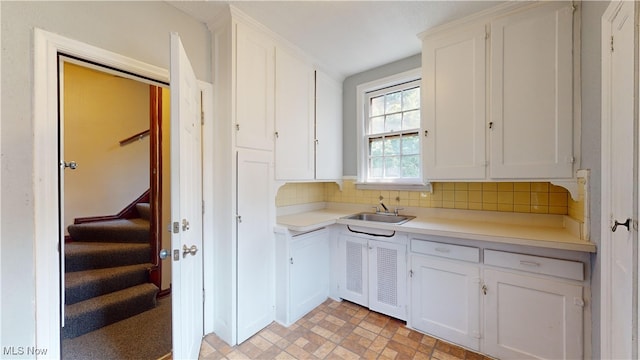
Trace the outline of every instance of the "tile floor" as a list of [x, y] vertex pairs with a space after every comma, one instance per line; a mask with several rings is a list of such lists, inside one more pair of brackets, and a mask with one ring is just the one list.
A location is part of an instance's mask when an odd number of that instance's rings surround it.
[[374, 312], [355, 304], [346, 301], [338, 302], [329, 299], [294, 324], [287, 328], [275, 322], [238, 346], [230, 347], [214, 334], [207, 335], [202, 342], [199, 359], [344, 359], [430, 359], [447, 360], [470, 359], [488, 360], [484, 356], [406, 328], [402, 321]]

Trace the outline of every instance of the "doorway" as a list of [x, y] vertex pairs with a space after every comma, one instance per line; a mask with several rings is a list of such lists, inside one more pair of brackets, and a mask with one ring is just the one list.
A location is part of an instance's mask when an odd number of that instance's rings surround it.
[[[170, 235], [159, 230], [170, 224], [169, 91], [167, 85], [71, 57], [59, 56], [60, 154], [66, 165], [60, 176], [60, 199], [63, 216], [61, 225], [66, 241], [61, 259], [63, 287], [61, 303], [65, 304], [62, 333], [62, 358], [91, 358], [98, 354], [104, 358], [159, 358], [171, 351], [171, 261], [159, 262], [158, 249], [171, 247]], [[144, 337], [131, 335], [146, 333]], [[78, 308], [90, 309], [82, 312]]]
[[[168, 82], [170, 74], [168, 70], [37, 28], [34, 32], [34, 104], [33, 108], [34, 134], [34, 198], [39, 199], [34, 203], [35, 217], [34, 235], [35, 241], [35, 282], [37, 290], [35, 297], [36, 319], [36, 347], [47, 349], [52, 358], [61, 358], [60, 337], [61, 321], [60, 260], [61, 235], [59, 193], [59, 174], [60, 170], [58, 134], [58, 54], [63, 53], [95, 63], [105, 64], [114, 69], [118, 69], [155, 81]], [[213, 239], [213, 217], [204, 217], [202, 225], [203, 246], [201, 252], [191, 258], [203, 257], [204, 289], [184, 289], [184, 295], [176, 287], [181, 279], [173, 280], [172, 296], [179, 294], [193, 298], [205, 295], [204, 307], [205, 311], [204, 333], [213, 332], [213, 271], [211, 250]], [[204, 123], [202, 127], [202, 158], [204, 164], [213, 163], [213, 127], [205, 124], [212, 124], [213, 84], [194, 80], [202, 95], [202, 107]], [[213, 213], [212, 166], [203, 169], [203, 189], [204, 211], [208, 214]], [[176, 321], [181, 325], [192, 318], [176, 315], [182, 311], [173, 301], [172, 306], [172, 322], [174, 329]], [[179, 251], [181, 238], [176, 236], [176, 241], [172, 241], [172, 254]], [[181, 347], [173, 343], [175, 357], [185, 357]], [[188, 261], [173, 261], [173, 274]], [[178, 106], [171, 105], [174, 110], [181, 106], [182, 100], [178, 101], [178, 97], [171, 97]], [[173, 163], [178, 165], [186, 154], [180, 154]], [[189, 204], [202, 210], [202, 204], [198, 201]], [[172, 174], [176, 173], [178, 166], [174, 166]], [[197, 338], [198, 345], [201, 336]]]

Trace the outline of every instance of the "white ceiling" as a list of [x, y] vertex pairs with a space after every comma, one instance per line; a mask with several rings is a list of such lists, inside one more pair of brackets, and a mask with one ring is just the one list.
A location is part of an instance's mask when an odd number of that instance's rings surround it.
[[338, 77], [345, 77], [419, 53], [421, 47], [417, 34], [433, 27], [496, 5], [503, 1], [426, 1], [170, 1], [171, 4], [204, 23], [211, 22], [230, 4], [294, 44], [317, 60], [321, 65]]

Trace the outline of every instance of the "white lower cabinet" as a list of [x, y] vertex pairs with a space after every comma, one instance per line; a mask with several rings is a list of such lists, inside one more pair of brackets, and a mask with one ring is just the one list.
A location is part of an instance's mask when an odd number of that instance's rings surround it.
[[480, 266], [476, 264], [437, 258], [433, 256], [411, 255], [411, 276], [410, 280], [411, 292], [410, 323], [416, 329], [478, 351], [480, 349]]
[[374, 240], [376, 236], [360, 235], [353, 235], [344, 233], [339, 235], [338, 244], [338, 261], [339, 265], [338, 278], [338, 292], [340, 297], [369, 308], [374, 311], [381, 313], [403, 320], [407, 319], [407, 257], [406, 235], [400, 235], [384, 238], [388, 241]]
[[484, 308], [485, 330], [483, 345], [483, 352], [502, 359], [523, 359], [527, 358], [544, 359], [581, 359], [583, 352], [583, 290], [582, 286], [555, 280], [490, 269], [484, 269], [484, 282], [486, 286], [486, 292]]
[[308, 233], [300, 234], [282, 233], [277, 235], [277, 270], [276, 320], [287, 326], [295, 322], [326, 300], [329, 296], [330, 268], [330, 230], [323, 228]]
[[408, 326], [443, 339], [501, 359], [581, 359], [584, 352], [584, 304], [583, 295], [585, 283], [584, 262], [456, 245], [442, 242], [444, 238], [433, 241], [413, 237], [410, 241], [410, 297]]

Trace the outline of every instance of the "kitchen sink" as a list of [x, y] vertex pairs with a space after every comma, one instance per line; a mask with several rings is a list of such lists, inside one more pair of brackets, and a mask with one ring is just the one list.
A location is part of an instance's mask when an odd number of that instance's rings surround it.
[[394, 224], [401, 224], [415, 218], [415, 216], [399, 215], [392, 213], [377, 213], [364, 212], [360, 213], [343, 217], [343, 219], [352, 220], [357, 220], [373, 222], [378, 222]]

